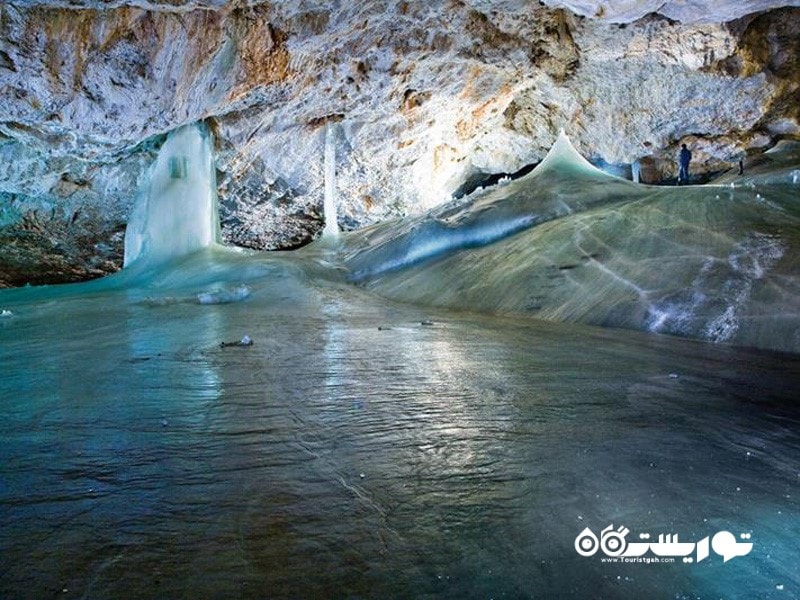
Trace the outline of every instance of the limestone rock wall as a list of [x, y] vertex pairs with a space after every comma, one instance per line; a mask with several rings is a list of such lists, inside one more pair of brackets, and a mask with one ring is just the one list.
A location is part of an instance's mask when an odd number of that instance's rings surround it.
[[419, 212], [496, 173], [513, 173], [542, 159], [562, 126], [584, 156], [623, 168], [638, 159], [646, 180], [674, 177], [676, 148], [685, 141], [695, 152], [695, 172], [723, 170], [744, 155], [757, 153], [782, 138], [800, 136], [800, 10], [797, 2], [719, 2], [715, 19], [694, 2], [541, 2], [528, 0], [423, 0], [320, 3], [298, 0], [278, 2], [168, 2], [12, 1], [0, 6], [0, 285], [79, 279], [112, 271], [120, 265], [121, 237], [137, 184], [168, 131], [189, 121], [207, 120], [215, 132], [223, 237], [227, 242], [260, 249], [295, 247], [311, 239], [321, 229], [324, 124], [337, 121], [337, 182], [342, 227], [355, 228], [393, 216]]
[[777, 0], [741, 0], [732, 2], [697, 0], [544, 0], [544, 4], [554, 8], [565, 8], [583, 16], [592, 17], [619, 23], [629, 23], [650, 14], [656, 14], [685, 23], [717, 23], [728, 22], [754, 13], [787, 6], [800, 6], [800, 1], [796, 0], [785, 1]]

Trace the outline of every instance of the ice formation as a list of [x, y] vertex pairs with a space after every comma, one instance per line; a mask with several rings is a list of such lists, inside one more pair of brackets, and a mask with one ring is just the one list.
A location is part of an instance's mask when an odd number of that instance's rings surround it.
[[437, 306], [516, 314], [531, 313], [542, 319], [628, 328], [794, 352], [799, 344], [795, 331], [800, 307], [795, 289], [796, 272], [788, 257], [797, 241], [790, 229], [798, 224], [792, 187], [784, 184], [787, 171], [780, 161], [772, 161], [781, 169], [748, 176], [746, 184], [731, 188], [698, 185], [691, 188], [641, 186], [600, 171], [583, 159], [562, 133], [544, 161], [528, 175], [507, 184], [476, 193], [423, 215], [363, 231], [347, 239], [343, 255], [352, 281], [394, 300]]
[[336, 173], [335, 124], [329, 122], [326, 127], [325, 138], [324, 161], [324, 167], [325, 171], [324, 176], [325, 185], [324, 196], [324, 216], [325, 224], [323, 232], [323, 236], [330, 238], [334, 238], [338, 236], [339, 232], [337, 221], [336, 196]]
[[[365, 246], [356, 248], [348, 260], [352, 279], [359, 281], [384, 273], [421, 263], [460, 250], [485, 246], [517, 234], [537, 224], [572, 213], [574, 209], [570, 197], [560, 192], [558, 186], [549, 185], [556, 180], [582, 180], [590, 185], [607, 184], [601, 191], [581, 204], [611, 201], [621, 192], [629, 189], [631, 183], [598, 170], [578, 153], [562, 129], [544, 160], [530, 173], [521, 179], [487, 189], [478, 188], [467, 198], [453, 201], [422, 216], [370, 230], [362, 235], [370, 240]], [[539, 181], [542, 185], [532, 186], [533, 181]]]
[[225, 289], [203, 292], [197, 295], [197, 299], [198, 303], [207, 305], [216, 304], [225, 304], [234, 302], [238, 302], [245, 299], [250, 296], [250, 290], [245, 284], [232, 289]]
[[156, 264], [215, 244], [219, 237], [219, 221], [217, 213], [217, 195], [211, 136], [206, 127], [200, 124], [191, 124], [173, 131], [160, 151], [156, 161], [146, 173], [144, 182], [138, 190], [132, 214], [127, 226], [125, 238], [124, 267], [138, 261]]

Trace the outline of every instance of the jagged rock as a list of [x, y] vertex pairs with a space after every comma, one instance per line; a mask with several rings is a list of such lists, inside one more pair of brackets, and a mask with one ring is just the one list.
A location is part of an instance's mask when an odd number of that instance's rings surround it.
[[617, 23], [627, 23], [635, 21], [651, 13], [655, 13], [676, 21], [687, 23], [720, 23], [732, 21], [750, 14], [786, 6], [800, 6], [797, 0], [784, 1], [778, 0], [739, 0], [704, 2], [691, 0], [543, 0], [544, 4], [556, 8], [565, 8], [580, 15], [602, 19]]
[[[695, 153], [694, 172], [715, 172], [784, 138], [800, 136], [799, 9], [785, 8], [760, 14], [752, 12], [800, 2], [717, 2], [713, 13], [679, 2], [531, 2], [523, 0], [373, 1], [314, 6], [301, 2], [120, 2], [16, 0], [0, 7], [0, 103], [0, 231], [13, 239], [14, 226], [31, 211], [68, 224], [75, 214], [88, 214], [86, 233], [121, 256], [117, 233], [129, 216], [136, 186], [167, 132], [189, 121], [207, 120], [215, 131], [223, 240], [257, 249], [297, 247], [321, 230], [323, 124], [332, 119], [341, 122], [336, 161], [340, 224], [350, 229], [437, 205], [470, 182], [517, 171], [540, 161], [563, 126], [586, 157], [623, 166], [640, 159], [652, 181], [675, 176], [674, 156], [683, 142]], [[56, 233], [68, 247], [76, 233], [65, 226]], [[1, 260], [0, 273], [23, 268]]]

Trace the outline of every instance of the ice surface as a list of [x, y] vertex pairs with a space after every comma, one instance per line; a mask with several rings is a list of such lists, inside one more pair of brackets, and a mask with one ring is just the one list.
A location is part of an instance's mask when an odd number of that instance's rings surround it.
[[135, 199], [134, 208], [126, 229], [124, 264], [126, 268], [136, 261], [156, 264], [209, 246], [219, 241], [219, 222], [217, 212], [217, 196], [211, 137], [204, 125], [192, 123], [170, 133], [155, 162], [148, 171]]
[[[16, 315], [0, 321], [0, 511], [0, 597], [165, 598], [373, 598], [698, 598], [768, 597], [781, 584], [789, 597], [798, 589], [800, 554], [800, 419], [796, 399], [799, 358], [648, 334], [394, 304], [347, 284], [321, 279], [318, 249], [291, 254], [255, 254], [209, 249], [149, 269], [147, 278], [133, 270], [101, 283], [0, 291], [0, 305]], [[607, 564], [575, 553], [575, 537], [588, 526], [597, 532], [611, 523], [628, 526], [633, 534], [679, 534], [687, 543], [724, 531], [752, 533], [753, 552], [726, 562], [714, 553], [701, 564]], [[246, 302], [197, 304], [198, 293], [243, 286], [251, 290]], [[740, 270], [756, 277], [755, 265], [738, 262]], [[768, 243], [750, 240], [769, 257]]]
[[352, 280], [388, 298], [426, 305], [535, 316], [539, 318], [629, 328], [800, 353], [800, 213], [795, 187], [790, 184], [792, 157], [774, 155], [729, 187], [714, 186], [672, 187], [641, 186], [604, 174], [577, 157], [565, 138], [561, 138], [545, 161], [528, 176], [415, 218], [357, 233], [347, 239], [344, 252]]

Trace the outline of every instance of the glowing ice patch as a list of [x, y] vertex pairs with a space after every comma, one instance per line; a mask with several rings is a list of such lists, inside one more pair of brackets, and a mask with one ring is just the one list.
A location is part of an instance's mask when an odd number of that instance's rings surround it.
[[201, 304], [222, 304], [236, 302], [246, 299], [250, 294], [250, 289], [243, 285], [236, 288], [227, 290], [218, 290], [197, 294], [197, 301]]

